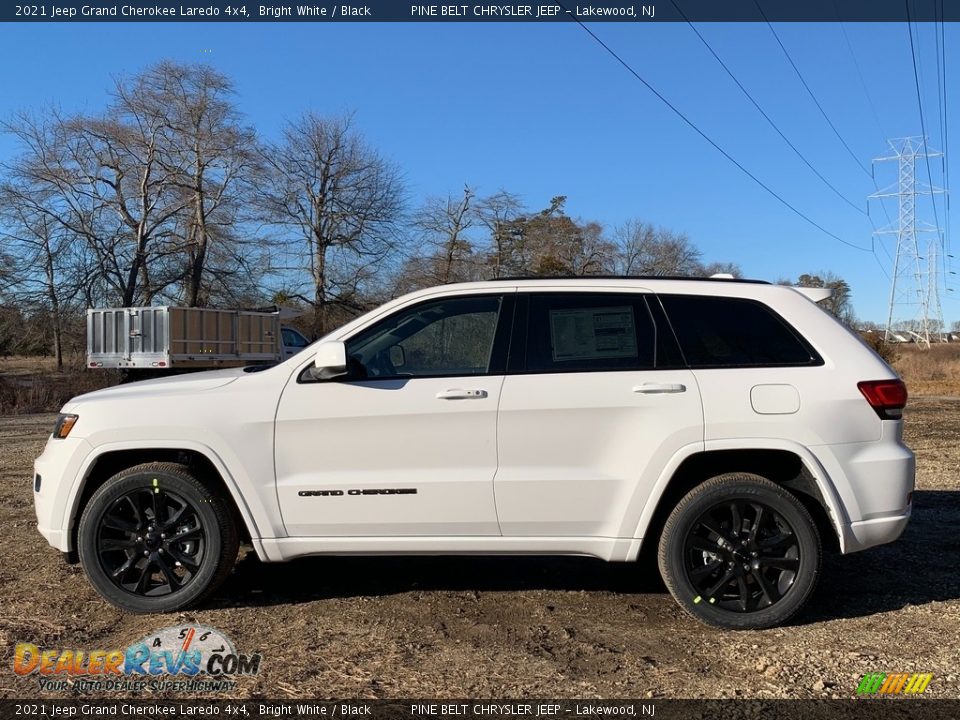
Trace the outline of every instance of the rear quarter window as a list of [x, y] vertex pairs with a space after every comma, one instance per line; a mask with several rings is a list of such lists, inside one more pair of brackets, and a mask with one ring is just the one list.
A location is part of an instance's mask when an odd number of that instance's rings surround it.
[[660, 299], [688, 365], [693, 368], [788, 366], [820, 365], [823, 361], [800, 334], [772, 309], [757, 301], [739, 298], [680, 295], [659, 295]]

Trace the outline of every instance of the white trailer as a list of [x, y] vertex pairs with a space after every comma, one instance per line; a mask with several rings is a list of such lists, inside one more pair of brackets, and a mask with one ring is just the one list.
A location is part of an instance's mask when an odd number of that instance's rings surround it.
[[118, 369], [127, 371], [133, 376], [159, 373], [274, 363], [287, 358], [307, 346], [308, 342], [296, 329], [281, 326], [280, 312], [270, 312], [162, 306], [91, 309], [87, 311], [87, 367], [97, 369]]

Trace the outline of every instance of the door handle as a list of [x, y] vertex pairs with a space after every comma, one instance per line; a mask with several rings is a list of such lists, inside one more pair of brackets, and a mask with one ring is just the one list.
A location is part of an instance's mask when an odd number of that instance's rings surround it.
[[486, 390], [478, 389], [471, 390], [457, 389], [452, 389], [436, 393], [436, 399], [454, 400], [463, 399], [480, 399], [485, 398], [489, 395]]
[[686, 391], [686, 386], [682, 384], [658, 383], [646, 383], [633, 387], [633, 392], [645, 394], [656, 394], [681, 393]]

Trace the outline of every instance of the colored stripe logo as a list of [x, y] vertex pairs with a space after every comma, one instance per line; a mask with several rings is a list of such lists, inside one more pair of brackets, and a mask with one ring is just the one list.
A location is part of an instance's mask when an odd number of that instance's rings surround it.
[[919, 694], [924, 692], [934, 676], [930, 673], [868, 673], [862, 676], [856, 691], [858, 695], [865, 695], [886, 694], [890, 695], [903, 694]]

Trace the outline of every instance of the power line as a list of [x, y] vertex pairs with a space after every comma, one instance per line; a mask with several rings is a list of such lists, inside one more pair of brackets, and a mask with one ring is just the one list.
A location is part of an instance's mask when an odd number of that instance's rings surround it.
[[[859, 63], [857, 59], [843, 21], [840, 21], [838, 16], [838, 22], [849, 53], [851, 57], [863, 90], [878, 129], [883, 137], [888, 136], [884, 129], [875, 105], [868, 89]], [[836, 0], [834, 0], [834, 7], [836, 11]]]
[[944, 185], [945, 194], [947, 198], [946, 202], [944, 224], [944, 235], [941, 239], [941, 247], [944, 251], [944, 260], [941, 265], [944, 287], [947, 288], [949, 284], [947, 261], [949, 255], [946, 251], [946, 241], [950, 234], [949, 190], [947, 183], [947, 168], [946, 159], [947, 145], [946, 141], [947, 129], [945, 113], [946, 97], [946, 87], [944, 82], [946, 59], [944, 48], [945, 38], [943, 34], [944, 29], [942, 0], [938, 3], [934, 1], [934, 27], [937, 75], [938, 118], [940, 130], [940, 147], [945, 150], [941, 155], [941, 175]]
[[792, 143], [749, 92], [684, 13], [674, 0], [670, 0], [672, 4], [711, 54], [756, 109], [790, 148], [824, 184], [846, 203], [862, 214], [867, 215], [866, 211], [844, 195], [818, 171], [796, 146]]
[[785, 47], [778, 34], [769, 21], [758, 1], [754, 0], [754, 3], [787, 59], [797, 75], [797, 76], [823, 117], [838, 139], [863, 172], [872, 177], [871, 173], [863, 164], [844, 139], [828, 115], [807, 83], [798, 67]]
[[[594, 33], [580, 20], [574, 21], [635, 78], [651, 92], [676, 115], [705, 140], [753, 181], [787, 208], [823, 233], [847, 246], [866, 252], [871, 252], [870, 248], [863, 247], [850, 242], [831, 232], [802, 212], [773, 190], [745, 167], [703, 131], [638, 73], [635, 69]], [[562, 10], [569, 12], [561, 3]]]
[[950, 250], [951, 227], [950, 192], [950, 165], [949, 142], [948, 99], [946, 74], [947, 70], [944, 13], [944, 1], [940, 0], [940, 37], [939, 50], [942, 70], [941, 83], [941, 93], [943, 109], [942, 127], [943, 143], [942, 167], [945, 193], [945, 230], [946, 250]]
[[[921, 89], [917, 64], [917, 58], [915, 50], [913, 34], [913, 26], [910, 14], [909, 0], [904, 0], [905, 4], [909, 38], [917, 93], [917, 98], [921, 124], [921, 130], [925, 141], [927, 136], [925, 119], [921, 94]], [[938, 237], [942, 239], [935, 195], [931, 196]], [[932, 192], [933, 188], [932, 175], [928, 153], [925, 157], [925, 162], [928, 178], [928, 183]]]
[[[851, 41], [845, 27], [845, 23], [841, 20], [836, 0], [833, 0], [834, 11], [849, 53], [857, 74], [864, 94], [882, 139], [886, 141], [889, 136], [884, 129], [863, 74]], [[880, 205], [889, 226], [893, 224], [885, 202], [881, 199]], [[871, 177], [876, 191], [879, 192], [879, 187], [871, 172]], [[870, 220], [874, 230], [878, 229]]]
[[[843, 138], [805, 79], [802, 73], [783, 43], [779, 35], [773, 27], [757, 0], [753, 1], [764, 21], [776, 40], [784, 55], [795, 72], [798, 78], [817, 108], [835, 135], [856, 163], [871, 180], [877, 193], [880, 191], [873, 173], [866, 168]], [[881, 207], [889, 224], [892, 220], [881, 197]], [[868, 211], [867, 215], [874, 232], [877, 233], [878, 229]], [[872, 103], [861, 74], [861, 79], [869, 104], [873, 107]], [[880, 264], [879, 258], [876, 254], [875, 245], [872, 241], [870, 250]], [[852, 49], [847, 39], [848, 45], [859, 75], [859, 67], [853, 54]], [[880, 128], [879, 119], [874, 108], [875, 117]]]

